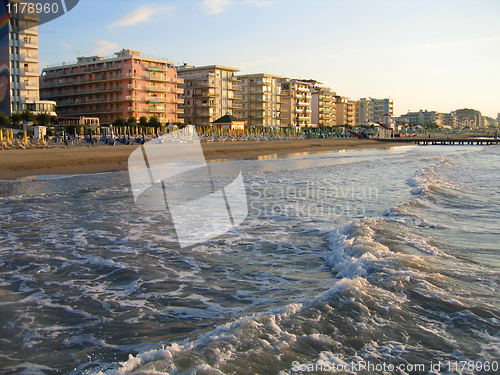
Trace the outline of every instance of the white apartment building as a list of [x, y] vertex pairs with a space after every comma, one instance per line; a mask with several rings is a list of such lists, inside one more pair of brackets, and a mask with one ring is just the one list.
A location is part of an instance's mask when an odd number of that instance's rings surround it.
[[349, 99], [348, 97], [337, 95], [335, 95], [336, 117], [336, 126], [344, 126], [346, 125], [351, 126], [356, 126], [356, 106], [357, 102]]
[[310, 82], [301, 80], [286, 78], [280, 79], [282, 96], [281, 117], [281, 126], [298, 126], [302, 127], [311, 126], [312, 122], [312, 117], [311, 102], [312, 98], [311, 89], [312, 85]]
[[336, 93], [329, 87], [322, 86], [322, 83], [311, 80], [309, 81], [312, 85], [311, 92], [312, 99], [311, 100], [311, 118], [312, 124], [321, 127], [331, 127], [336, 126], [336, 102], [335, 97]]
[[207, 126], [228, 113], [233, 115], [235, 111], [241, 107], [240, 98], [237, 93], [241, 92], [241, 87], [238, 82], [238, 78], [233, 75], [241, 69], [216, 65], [195, 67], [185, 64], [176, 68], [178, 77], [184, 79], [184, 93], [179, 97], [185, 101], [179, 107], [185, 111], [181, 116], [186, 124], [192, 124], [198, 126]]
[[[29, 13], [14, 12], [10, 14], [9, 31], [9, 52], [8, 50], [10, 73], [10, 94], [11, 102], [9, 114], [28, 109], [34, 114], [41, 113], [47, 113], [53, 116], [57, 115], [55, 111], [56, 102], [52, 101], [40, 100], [39, 89], [38, 37], [38, 28], [39, 20], [37, 12]], [[18, 0], [12, 0], [10, 3], [12, 8], [14, 3], [22, 3]]]
[[262, 73], [237, 76], [241, 84], [241, 109], [235, 110], [235, 116], [245, 121], [248, 126], [264, 127], [273, 126], [281, 126], [281, 85], [279, 81], [282, 77], [275, 75]]
[[393, 100], [389, 98], [380, 99], [372, 98], [360, 98], [356, 103], [356, 125], [368, 125], [380, 121], [384, 115], [389, 115], [393, 116], [394, 109]]

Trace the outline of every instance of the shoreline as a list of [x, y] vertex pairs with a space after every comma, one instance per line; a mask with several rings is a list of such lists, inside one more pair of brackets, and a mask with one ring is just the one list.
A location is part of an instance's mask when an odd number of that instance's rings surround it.
[[[0, 180], [19, 180], [42, 175], [60, 175], [83, 174], [128, 170], [128, 157], [139, 145], [127, 145], [117, 144], [117, 146], [102, 145], [91, 147], [85, 142], [77, 145], [66, 148], [59, 146], [43, 149], [12, 149], [0, 151]], [[280, 156], [302, 152], [311, 153], [376, 148], [390, 148], [406, 145], [376, 140], [362, 140], [347, 138], [326, 138], [322, 139], [309, 139], [278, 141], [249, 141], [202, 143], [202, 148], [207, 161], [250, 159], [273, 155]]]

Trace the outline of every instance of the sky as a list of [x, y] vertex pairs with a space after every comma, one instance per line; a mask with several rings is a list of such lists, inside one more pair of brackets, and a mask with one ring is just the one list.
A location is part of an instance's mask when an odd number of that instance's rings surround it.
[[446, 112], [465, 107], [480, 110], [483, 115], [496, 118], [500, 110], [500, 0], [248, 0], [80, 0], [77, 6], [66, 14], [39, 27], [39, 49], [40, 67], [75, 61], [77, 56], [110, 55], [122, 49], [140, 50], [143, 55], [168, 59], [176, 64], [186, 63], [197, 66], [217, 64], [241, 69], [241, 74], [268, 73], [299, 79], [316, 79], [341, 95], [356, 99], [367, 97], [393, 98], [395, 116], [422, 109]]

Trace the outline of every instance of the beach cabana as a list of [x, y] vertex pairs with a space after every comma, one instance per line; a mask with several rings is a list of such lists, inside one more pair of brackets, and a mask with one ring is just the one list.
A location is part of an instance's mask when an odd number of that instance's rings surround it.
[[229, 114], [227, 114], [212, 122], [212, 127], [215, 129], [220, 129], [229, 130], [235, 133], [242, 134], [244, 133], [246, 122], [233, 116]]

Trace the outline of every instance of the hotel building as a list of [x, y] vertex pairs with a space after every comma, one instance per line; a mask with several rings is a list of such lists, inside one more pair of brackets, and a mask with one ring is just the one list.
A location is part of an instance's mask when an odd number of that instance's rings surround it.
[[183, 93], [183, 89], [178, 86], [184, 82], [177, 75], [174, 65], [169, 61], [141, 56], [140, 51], [125, 49], [108, 58], [100, 56], [78, 57], [76, 62], [45, 68], [40, 79], [41, 94], [42, 98], [57, 101], [59, 115], [66, 116], [81, 116], [98, 117], [101, 124], [109, 124], [119, 117], [127, 118], [131, 116], [137, 119], [141, 117], [156, 117], [162, 125], [170, 123], [182, 122], [178, 116], [184, 111], [178, 107], [183, 102], [178, 96]]
[[[53, 101], [40, 100], [39, 87], [38, 39], [38, 30], [39, 18], [37, 12], [13, 12], [0, 17], [6, 21], [2, 27], [0, 47], [2, 56], [1, 66], [2, 76], [6, 77], [4, 71], [8, 71], [9, 79], [5, 81], [4, 87], [5, 91], [0, 110], [7, 115], [17, 112], [21, 112], [27, 109], [35, 114], [42, 113], [47, 113], [53, 116], [57, 116], [55, 109], [57, 104]], [[9, 9], [22, 9], [21, 5], [13, 6], [22, 2], [16, 0], [11, 0]], [[8, 47], [5, 39], [8, 34]]]
[[185, 64], [182, 66], [177, 67], [178, 76], [184, 80], [183, 88], [184, 93], [181, 97], [184, 103], [179, 107], [183, 109], [182, 117], [185, 123], [192, 124], [198, 126], [207, 126], [228, 113], [232, 115], [241, 105], [239, 100], [240, 98], [237, 93], [241, 91], [241, 87], [238, 83], [238, 79], [233, 74], [241, 70], [240, 69], [215, 65], [196, 67]]
[[351, 126], [356, 126], [356, 101], [348, 100], [350, 98], [338, 95], [334, 95], [336, 110], [336, 126], [344, 126], [346, 125]]
[[312, 124], [315, 124], [320, 127], [331, 127], [336, 126], [336, 104], [335, 97], [336, 93], [332, 89], [325, 87], [319, 82], [311, 80], [309, 81], [312, 85], [311, 92], [311, 118]]
[[459, 128], [463, 128], [467, 127], [471, 129], [476, 129], [482, 126], [482, 116], [481, 112], [476, 110], [467, 108], [459, 109], [452, 112], [454, 120], [454, 127]]
[[281, 86], [279, 81], [282, 77], [275, 75], [263, 73], [257, 74], [250, 74], [238, 76], [242, 87], [241, 94], [241, 109], [235, 110], [235, 116], [246, 121], [248, 126], [254, 126], [258, 127], [265, 126], [281, 126], [281, 121], [280, 117], [281, 113]]
[[370, 98], [362, 98], [356, 102], [356, 125], [367, 125], [371, 124], [375, 122], [381, 121], [382, 117], [387, 114], [392, 116], [394, 111], [393, 104], [393, 100], [389, 98], [382, 99]]
[[312, 97], [311, 90], [312, 84], [307, 81], [285, 78], [280, 79], [282, 96], [281, 115], [281, 126], [298, 126], [302, 127], [311, 126], [312, 122], [312, 116], [311, 103]]

